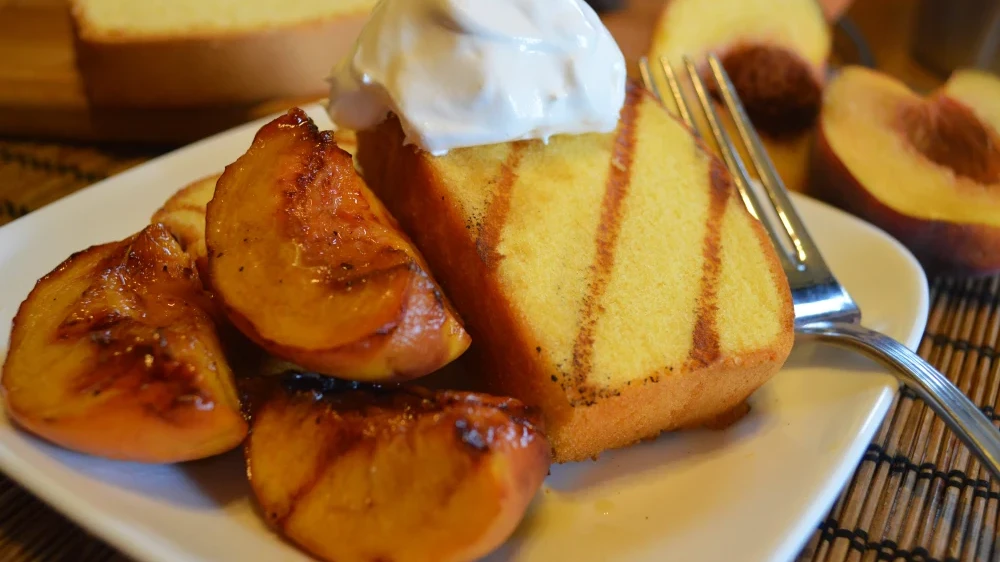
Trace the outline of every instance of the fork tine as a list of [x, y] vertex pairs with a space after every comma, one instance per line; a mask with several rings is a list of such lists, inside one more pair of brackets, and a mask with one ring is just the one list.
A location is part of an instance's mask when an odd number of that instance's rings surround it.
[[821, 261], [820, 253], [790, 201], [787, 190], [753, 127], [739, 98], [734, 94], [735, 90], [729, 77], [721, 63], [714, 53], [709, 53], [708, 62], [727, 108], [736, 126], [750, 157], [751, 161], [787, 236], [794, 248], [795, 258], [801, 268], [808, 258]]
[[638, 63], [641, 78], [646, 90], [650, 91], [656, 98], [662, 102], [663, 98], [659, 88], [656, 82], [653, 78], [650, 71], [648, 60], [646, 56], [641, 56]]
[[[747, 210], [763, 225], [777, 250], [782, 267], [786, 269], [802, 269], [802, 265], [793, 254], [798, 248], [791, 248], [784, 221], [780, 226], [776, 222], [777, 209], [772, 215], [762, 211], [762, 206], [757, 191], [751, 187], [752, 180], [741, 157], [727, 131], [722, 127], [713, 103], [708, 97], [704, 83], [694, 65], [688, 57], [683, 58], [684, 65], [694, 87], [695, 93], [713, 135], [716, 140], [725, 163]], [[706, 138], [701, 126], [693, 117], [693, 111], [681, 87], [680, 82], [665, 57], [659, 57], [659, 63], [681, 117], [696, 137]], [[639, 69], [643, 84], [659, 101], [664, 102], [663, 95], [655, 79], [647, 57], [643, 56], [639, 60]]]
[[683, 62], [689, 76], [694, 86], [696, 95], [709, 124], [712, 133], [718, 144], [725, 163], [732, 177], [747, 208], [753, 216], [762, 221], [769, 230], [773, 227], [763, 220], [764, 215], [760, 211], [760, 205], [755, 194], [750, 188], [750, 178], [745, 167], [728, 134], [721, 125], [717, 114], [713, 105], [709, 99], [703, 82], [693, 63], [688, 57], [684, 57]]
[[694, 87], [696, 95], [728, 169], [747, 209], [765, 228], [776, 250], [783, 268], [798, 268], [798, 265], [791, 262], [785, 232], [781, 226], [777, 225], [773, 215], [762, 212], [762, 207], [756, 191], [751, 188], [751, 179], [740, 155], [728, 133], [721, 123], [713, 102], [709, 98], [704, 82], [691, 59], [685, 56], [683, 60], [685, 68]]
[[661, 56], [659, 60], [663, 73], [666, 77], [669, 88], [683, 120], [688, 127], [694, 131], [696, 135], [700, 136], [700, 132], [693, 120], [691, 112], [686, 100], [683, 95], [678, 81], [673, 71], [666, 58]]
[[[673, 99], [683, 121], [693, 132], [697, 137], [701, 136], [697, 126], [693, 121], [690, 109], [681, 91], [675, 75], [665, 58], [661, 56], [659, 60], [662, 72], [665, 78]], [[638, 64], [641, 78], [646, 90], [650, 91], [662, 104], [666, 102], [659, 86], [653, 76], [647, 56], [640, 56]]]

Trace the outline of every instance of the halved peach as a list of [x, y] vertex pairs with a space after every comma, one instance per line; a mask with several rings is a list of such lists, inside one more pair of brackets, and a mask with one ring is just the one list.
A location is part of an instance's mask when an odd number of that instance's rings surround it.
[[881, 227], [906, 245], [929, 270], [960, 274], [984, 274], [1000, 271], [1000, 84], [999, 78], [970, 71], [957, 71], [944, 87], [924, 99], [896, 79], [862, 67], [847, 67], [830, 84], [824, 100], [814, 167], [814, 179], [817, 195]]
[[147, 462], [178, 462], [215, 455], [240, 445], [248, 428], [241, 412], [233, 377], [222, 351], [209, 310], [209, 303], [189, 257], [161, 225], [153, 225], [122, 241], [96, 246], [73, 255], [37, 283], [14, 317], [8, 356], [3, 367], [2, 388], [7, 412], [16, 423], [33, 433], [66, 448], [108, 458]]
[[266, 521], [286, 537], [322, 559], [339, 562], [369, 562], [377, 559], [398, 562], [454, 562], [478, 559], [500, 545], [515, 529], [547, 473], [550, 462], [549, 446], [534, 413], [515, 400], [480, 394], [449, 391], [432, 392], [418, 388], [367, 389], [345, 383], [332, 383], [330, 378], [301, 375], [287, 382], [254, 409], [251, 433], [245, 449], [251, 485]]
[[208, 283], [234, 325], [269, 352], [312, 371], [354, 380], [401, 380], [423, 376], [447, 364], [465, 351], [471, 341], [455, 312], [431, 276], [422, 257], [357, 174], [350, 155], [338, 148], [330, 132], [321, 133], [304, 112], [294, 109], [261, 128], [248, 151], [225, 169], [207, 210]]
[[155, 212], [150, 222], [163, 224], [178, 241], [183, 249], [194, 259], [201, 276], [205, 276], [207, 269], [207, 250], [205, 244], [205, 226], [206, 206], [213, 197], [217, 180], [221, 174], [215, 174], [195, 181], [182, 188], [165, 202], [163, 206]]
[[[676, 69], [682, 68], [683, 57], [690, 56], [705, 73], [708, 69], [702, 62], [709, 51], [718, 54], [783, 181], [790, 190], [807, 191], [809, 150], [820, 105], [826, 65], [832, 45], [832, 37], [823, 12], [815, 0], [715, 0], [708, 2], [697, 0], [672, 0], [664, 5], [649, 52], [654, 63], [662, 57]], [[701, 112], [694, 112], [701, 122], [708, 146], [719, 153]], [[725, 109], [719, 111], [728, 133], [738, 139], [738, 132]], [[672, 111], [677, 111], [669, 97], [665, 102]]]

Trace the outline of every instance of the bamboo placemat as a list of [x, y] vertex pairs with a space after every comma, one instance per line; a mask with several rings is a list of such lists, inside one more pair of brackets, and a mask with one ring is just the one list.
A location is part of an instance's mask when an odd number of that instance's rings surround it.
[[[993, 561], [999, 558], [997, 521], [1000, 490], [989, 474], [933, 413], [908, 390], [899, 394], [847, 488], [800, 556], [800, 560], [827, 562], [847, 560], [929, 561]], [[1000, 364], [997, 360], [1000, 335], [1000, 276], [981, 280], [935, 279], [931, 289], [932, 307], [919, 353], [951, 379], [997, 423]]]
[[[992, 561], [1000, 558], [997, 542], [1000, 489], [943, 424], [909, 393], [901, 393], [842, 495], [799, 556], [800, 561], [828, 562], [884, 560], [910, 562]], [[1000, 276], [976, 281], [943, 278], [932, 281], [932, 309], [919, 352], [962, 388], [996, 420], [1000, 405], [1000, 297]], [[164, 151], [153, 149], [132, 149], [0, 140], [0, 225]], [[0, 475], [0, 562], [77, 561], [123, 561], [128, 559], [59, 515], [10, 480]]]

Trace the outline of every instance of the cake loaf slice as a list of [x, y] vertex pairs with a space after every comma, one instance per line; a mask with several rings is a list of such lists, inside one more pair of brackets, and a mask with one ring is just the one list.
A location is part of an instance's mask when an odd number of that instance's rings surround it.
[[399, 122], [392, 117], [370, 130], [358, 132], [357, 163], [368, 183], [417, 244], [473, 334], [473, 357], [492, 391], [513, 396], [542, 409], [557, 462], [580, 460], [671, 430], [706, 423], [738, 407], [780, 368], [793, 343], [793, 309], [788, 285], [766, 233], [744, 208], [723, 165], [654, 99], [631, 84], [617, 131], [611, 134], [559, 135], [548, 142], [528, 141], [457, 149], [437, 158], [406, 143]]
[[198, 107], [256, 103], [277, 98], [306, 98], [323, 96], [327, 86], [324, 79], [332, 65], [350, 49], [376, 0], [69, 0], [76, 59], [90, 103], [96, 106], [133, 107]]

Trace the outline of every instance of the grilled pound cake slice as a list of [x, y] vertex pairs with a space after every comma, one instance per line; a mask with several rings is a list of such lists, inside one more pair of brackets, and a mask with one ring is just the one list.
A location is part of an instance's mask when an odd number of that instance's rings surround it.
[[763, 228], [746, 212], [723, 165], [641, 88], [631, 83], [616, 133], [560, 136], [545, 142], [529, 141], [458, 149], [436, 158], [406, 143], [398, 121], [393, 116], [372, 130], [358, 132], [357, 162], [367, 182], [415, 241], [473, 333], [475, 360], [491, 390], [542, 408], [556, 463], [579, 460], [671, 430], [703, 424], [739, 406], [783, 365], [793, 343], [793, 311], [789, 287]]

